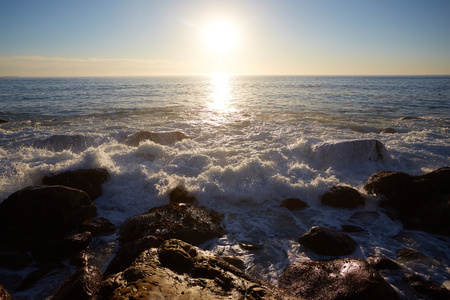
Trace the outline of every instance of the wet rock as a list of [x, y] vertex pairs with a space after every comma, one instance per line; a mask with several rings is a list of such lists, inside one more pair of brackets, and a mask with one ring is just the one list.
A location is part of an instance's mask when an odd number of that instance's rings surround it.
[[0, 266], [1, 268], [5, 268], [13, 270], [20, 270], [30, 265], [33, 261], [33, 259], [27, 253], [20, 251], [15, 251], [9, 250], [7, 251], [0, 251]]
[[33, 147], [45, 149], [58, 152], [66, 150], [79, 151], [83, 151], [85, 150], [94, 143], [94, 138], [82, 135], [54, 135], [44, 139], [38, 140], [32, 143]]
[[413, 249], [405, 248], [397, 251], [396, 253], [399, 260], [408, 261], [416, 260], [421, 259], [429, 259], [429, 257]]
[[342, 230], [347, 233], [354, 233], [367, 232], [366, 230], [358, 226], [352, 225], [341, 225]]
[[34, 186], [25, 188], [12, 194], [0, 204], [0, 237], [5, 245], [11, 245], [28, 247], [37, 242], [64, 238], [67, 234], [78, 227], [85, 220], [96, 215], [96, 206], [92, 204], [88, 196], [85, 192], [75, 189], [62, 186]]
[[153, 142], [158, 144], [169, 145], [190, 137], [185, 134], [179, 131], [171, 132], [163, 132], [157, 133], [145, 131], [140, 131], [129, 135], [125, 139], [125, 144], [135, 147], [139, 146], [142, 141], [149, 140]]
[[225, 232], [220, 223], [222, 218], [215, 212], [207, 209], [186, 204], [171, 204], [165, 206], [157, 207], [150, 210], [146, 213], [139, 215], [127, 220], [120, 231], [119, 241], [125, 243], [151, 235], [167, 239], [175, 238], [180, 239], [192, 244], [197, 245], [215, 237], [221, 237]]
[[190, 194], [185, 188], [181, 186], [177, 186], [170, 194], [169, 196], [171, 204], [172, 203], [186, 203], [191, 204], [197, 201], [195, 196]]
[[302, 245], [310, 249], [316, 253], [322, 255], [330, 255], [335, 256], [348, 255], [354, 252], [358, 245], [351, 237], [347, 235], [334, 230], [329, 229], [321, 226], [314, 226], [299, 238], [298, 242]]
[[96, 293], [99, 289], [101, 285], [103, 277], [102, 272], [96, 267], [90, 265], [79, 269], [68, 279], [67, 279], [52, 298], [52, 300], [90, 300]]
[[223, 260], [232, 265], [238, 268], [239, 269], [244, 270], [245, 268], [244, 261], [237, 257], [227, 256], [223, 257], [221, 257]]
[[92, 234], [89, 232], [85, 232], [66, 237], [59, 240], [47, 241], [37, 244], [34, 248], [32, 252], [32, 256], [38, 261], [48, 262], [55, 261], [62, 261], [68, 259], [76, 254], [81, 251], [87, 249], [88, 246], [92, 239]]
[[340, 208], [354, 208], [361, 205], [365, 205], [365, 201], [363, 197], [356, 189], [346, 186], [332, 186], [330, 191], [326, 193], [321, 196], [321, 200], [322, 204]]
[[92, 201], [101, 196], [102, 194], [102, 184], [109, 179], [109, 174], [107, 170], [98, 168], [100, 169], [83, 169], [71, 171], [67, 171], [56, 175], [51, 175], [43, 177], [43, 185], [60, 185], [69, 187], [81, 190], [87, 193]]
[[8, 123], [8, 121], [1, 119], [0, 120], [0, 124]]
[[341, 259], [326, 261], [313, 261], [296, 264], [287, 267], [283, 272], [279, 280], [279, 286], [293, 292], [296, 296], [308, 299], [372, 299], [376, 300], [381, 299], [399, 299], [398, 295], [376, 270], [370, 267], [368, 263], [362, 259], [358, 258], [343, 258]]
[[450, 167], [444, 167], [423, 175], [417, 176], [408, 174], [403, 172], [387, 171], [381, 171], [374, 174], [369, 178], [364, 187], [367, 192], [378, 196], [382, 196], [381, 206], [396, 213], [397, 218], [404, 223], [405, 228], [426, 231], [433, 233], [444, 234], [450, 234], [450, 206]]
[[146, 250], [159, 247], [164, 240], [162, 238], [158, 238], [154, 236], [146, 236], [144, 237], [127, 243], [122, 245], [117, 253], [108, 266], [104, 274], [106, 276], [120, 272], [128, 268], [139, 255], [141, 253]]
[[110, 276], [104, 281], [104, 285], [97, 295], [98, 299], [114, 299], [118, 298], [131, 299], [149, 298], [154, 299], [228, 299], [232, 298], [241, 299], [298, 299], [279, 288], [274, 287], [267, 283], [250, 276], [209, 252], [205, 251], [179, 240], [167, 240], [157, 249], [149, 249], [140, 254], [131, 267], [122, 272]]
[[443, 286], [439, 285], [420, 276], [416, 274], [407, 274], [406, 277], [410, 286], [418, 293], [422, 294], [424, 297], [423, 298], [427, 299], [446, 300], [450, 299], [450, 291]]
[[3, 300], [13, 300], [12, 296], [11, 296], [5, 288], [0, 284], [0, 299]]
[[87, 231], [91, 232], [93, 236], [106, 235], [112, 234], [116, 229], [115, 225], [111, 223], [108, 219], [101, 217], [97, 218], [92, 218], [85, 221], [80, 225], [80, 231]]
[[40, 280], [52, 271], [56, 269], [60, 269], [64, 267], [64, 266], [60, 264], [56, 264], [52, 263], [53, 264], [46, 264], [42, 266], [38, 269], [28, 274], [21, 282], [15, 291], [16, 292], [27, 290], [31, 288], [37, 284]]
[[298, 198], [287, 198], [283, 200], [280, 205], [282, 207], [284, 207], [291, 211], [296, 210], [301, 210], [307, 207], [308, 206], [306, 202], [303, 201]]
[[87, 249], [77, 252], [76, 254], [71, 257], [69, 263], [74, 266], [78, 268], [84, 267], [87, 266], [88, 260], [88, 254], [90, 250], [89, 246]]
[[400, 265], [399, 265], [394, 261], [386, 257], [368, 257], [367, 260], [370, 266], [374, 268], [374, 269], [378, 271], [385, 270], [397, 270], [401, 269]]
[[246, 241], [239, 241], [238, 244], [241, 249], [252, 251], [261, 250], [263, 249], [263, 245], [261, 245]]
[[383, 129], [379, 132], [382, 134], [390, 134], [397, 133], [397, 130], [393, 128], [389, 127]]

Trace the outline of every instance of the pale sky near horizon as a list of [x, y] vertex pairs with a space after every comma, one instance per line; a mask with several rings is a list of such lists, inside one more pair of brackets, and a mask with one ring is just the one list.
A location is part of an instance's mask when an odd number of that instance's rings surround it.
[[[382, 0], [376, 1], [354, 0], [276, 0], [172, 0], [162, 1], [140, 0], [127, 1], [111, 0], [82, 0], [74, 1], [52, 0], [0, 0], [0, 76], [134, 76], [157, 75], [193, 75], [226, 72], [232, 74], [261, 75], [265, 74], [290, 75], [450, 75], [450, 0]], [[203, 31], [214, 21], [223, 21], [232, 25], [236, 34], [236, 42], [228, 53], [218, 53], [211, 50], [205, 41]]]

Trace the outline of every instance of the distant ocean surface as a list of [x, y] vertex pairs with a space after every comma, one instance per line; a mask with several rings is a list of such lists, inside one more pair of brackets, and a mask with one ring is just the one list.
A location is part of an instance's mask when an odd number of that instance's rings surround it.
[[[353, 218], [350, 223], [367, 229], [368, 235], [353, 237], [361, 246], [352, 256], [364, 257], [380, 255], [396, 258], [395, 252], [402, 248], [412, 248], [441, 261], [442, 265], [437, 268], [416, 267], [413, 271], [450, 286], [450, 239], [422, 232], [405, 230], [400, 222], [391, 220], [377, 205], [377, 198], [369, 197], [366, 206], [350, 210], [327, 207], [320, 203], [319, 196], [335, 185], [349, 185], [363, 192], [362, 186], [373, 173], [382, 170], [395, 170], [418, 175], [450, 164], [450, 76], [403, 77], [232, 77], [217, 75], [209, 77], [50, 78], [0, 78], [0, 118], [9, 122], [0, 124], [0, 202], [14, 192], [27, 186], [40, 184], [44, 175], [73, 169], [102, 167], [109, 171], [111, 178], [103, 186], [104, 194], [95, 201], [99, 214], [119, 226], [127, 219], [157, 206], [168, 204], [168, 193], [178, 185], [183, 185], [196, 196], [200, 204], [223, 214], [227, 235], [202, 246], [219, 254], [239, 256], [245, 263], [246, 271], [276, 284], [279, 276], [285, 267], [292, 263], [325, 258], [305, 250], [296, 240], [312, 226], [319, 225], [339, 230], [341, 224], [348, 224], [355, 212], [373, 212], [369, 218]], [[121, 142], [126, 136], [137, 131], [167, 132], [182, 131], [191, 138], [170, 145], [162, 145], [147, 141], [134, 148]], [[356, 140], [378, 140], [384, 144], [388, 155], [381, 160], [370, 160], [365, 149], [345, 142]], [[33, 290], [34, 295], [44, 295], [69, 275], [69, 270], [65, 276], [51, 276]], [[297, 197], [308, 203], [308, 209], [295, 212], [280, 207], [280, 202], [287, 197]], [[49, 137], [81, 135], [81, 141], [69, 148], [54, 143]], [[237, 241], [247, 241], [264, 245], [263, 251], [253, 252], [240, 249]], [[93, 243], [114, 245], [115, 236], [97, 238]], [[29, 292], [15, 294], [16, 299], [26, 298]], [[13, 276], [0, 269], [0, 277]]]

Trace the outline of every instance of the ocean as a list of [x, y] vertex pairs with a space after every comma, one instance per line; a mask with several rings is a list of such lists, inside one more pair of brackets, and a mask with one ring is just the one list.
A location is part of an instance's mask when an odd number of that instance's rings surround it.
[[[297, 239], [312, 226], [319, 225], [338, 230], [343, 223], [363, 227], [368, 233], [352, 236], [359, 244], [358, 250], [350, 256], [363, 257], [382, 255], [395, 259], [397, 250], [410, 247], [440, 262], [432, 265], [412, 264], [402, 267], [450, 287], [450, 238], [404, 228], [401, 222], [392, 219], [378, 206], [379, 198], [367, 196], [366, 206], [353, 209], [334, 208], [320, 204], [319, 197], [334, 185], [347, 185], [357, 189], [364, 194], [363, 185], [372, 174], [381, 170], [403, 171], [416, 176], [450, 164], [450, 76], [338, 77], [277, 76], [235, 77], [218, 74], [207, 77], [41, 78], [0, 78], [0, 118], [9, 122], [0, 125], [0, 202], [14, 192], [27, 186], [41, 184], [43, 176], [68, 170], [102, 167], [112, 175], [103, 186], [104, 194], [94, 201], [99, 216], [106, 217], [118, 227], [129, 218], [155, 207], [168, 204], [170, 191], [180, 184], [196, 196], [200, 204], [224, 215], [223, 224], [228, 233], [221, 238], [206, 242], [202, 247], [221, 255], [237, 256], [244, 261], [247, 272], [277, 285], [278, 278], [285, 267], [292, 263], [325, 258], [299, 245]], [[46, 276], [31, 290], [14, 294], [15, 299], [46, 299], [73, 271], [70, 266]], [[191, 137], [170, 145], [162, 145], [147, 141], [134, 148], [121, 142], [126, 136], [138, 131], [167, 132], [180, 131]], [[116, 235], [93, 239], [91, 261], [104, 269], [116, 245]], [[365, 147], [356, 147], [348, 141], [378, 140], [386, 147], [383, 159], [373, 160]], [[308, 203], [308, 208], [299, 212], [280, 207], [281, 200], [294, 196]], [[7, 281], [11, 286], [32, 270], [32, 266], [18, 273], [0, 269], [0, 282]], [[54, 142], [51, 136], [67, 137], [78, 136], [80, 142], [69, 148]], [[264, 245], [261, 251], [247, 251], [238, 247], [239, 240]], [[395, 278], [386, 278], [402, 294]]]

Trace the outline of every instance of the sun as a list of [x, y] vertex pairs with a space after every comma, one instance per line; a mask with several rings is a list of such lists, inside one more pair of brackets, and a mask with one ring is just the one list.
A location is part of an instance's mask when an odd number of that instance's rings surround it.
[[231, 52], [235, 48], [237, 41], [237, 31], [235, 27], [232, 23], [225, 21], [217, 21], [210, 24], [204, 31], [205, 42], [211, 51], [218, 54], [225, 54]]

